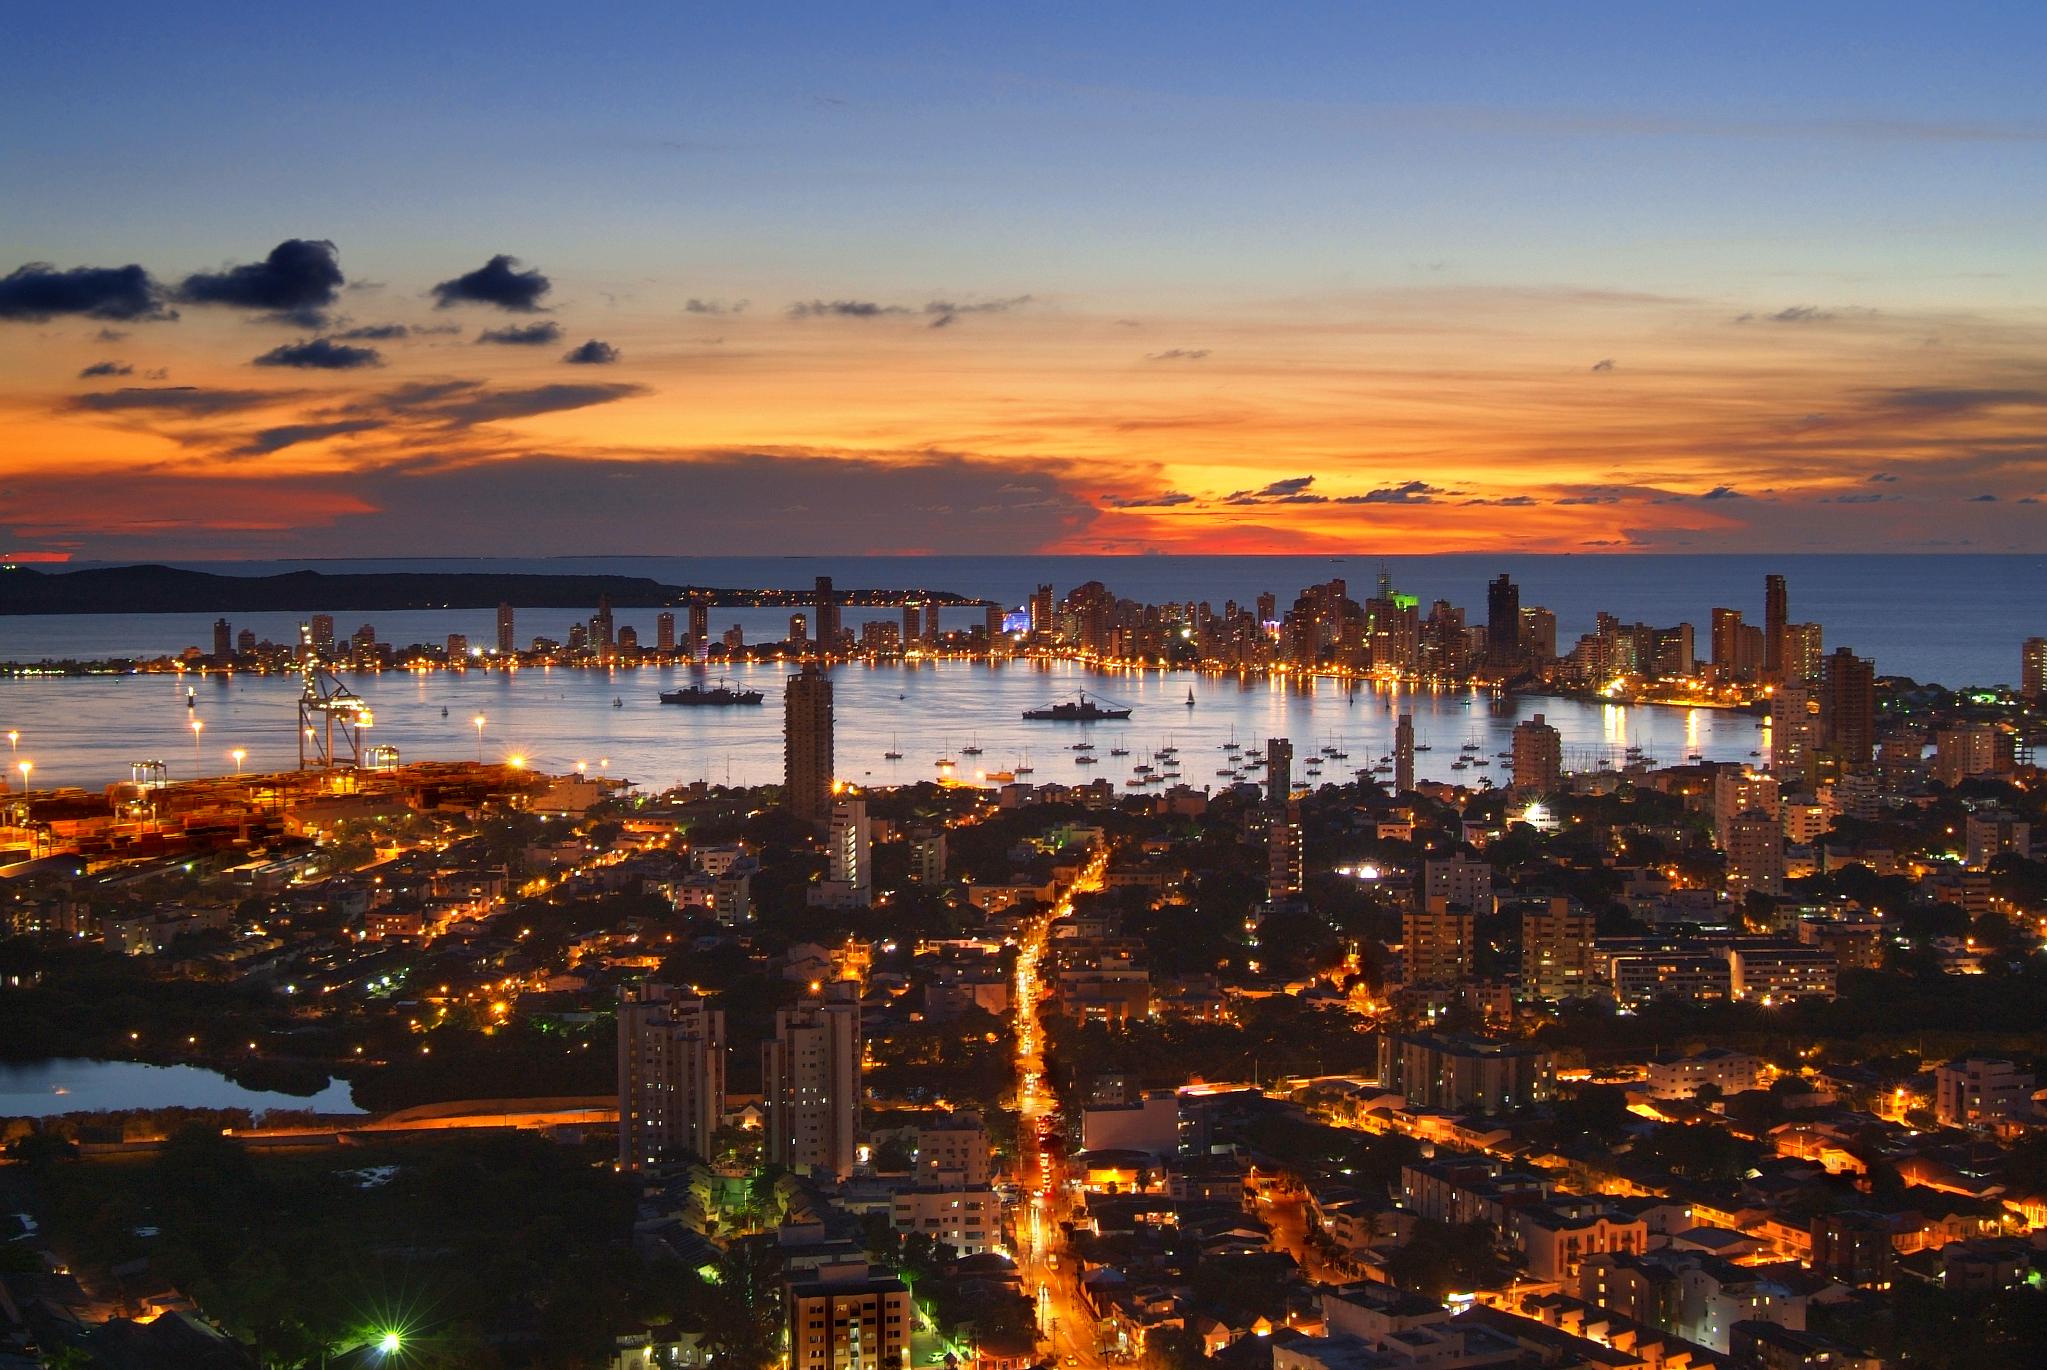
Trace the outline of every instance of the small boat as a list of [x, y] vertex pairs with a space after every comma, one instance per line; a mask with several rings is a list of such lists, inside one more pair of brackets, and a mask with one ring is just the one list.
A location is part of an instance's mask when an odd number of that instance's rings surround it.
[[1131, 778], [1124, 782], [1126, 787], [1137, 788], [1143, 787], [1147, 782], [1144, 778]]
[[624, 708], [622, 698], [615, 697], [611, 706], [615, 709], [620, 709]]
[[934, 766], [941, 769], [956, 767], [957, 763], [956, 759], [948, 757], [940, 757], [933, 762]]
[[1426, 743], [1416, 743], [1412, 749], [1417, 752], [1427, 752], [1432, 750], [1431, 745]]
[[1194, 694], [1191, 687], [1187, 694], [1185, 702], [1185, 707], [1192, 709], [1197, 706]]
[[967, 748], [962, 749], [962, 755], [971, 756], [978, 756], [983, 754], [983, 750], [978, 745], [977, 735]]
[[1235, 770], [1226, 768], [1216, 770], [1217, 777], [1235, 778], [1238, 774]]
[[885, 760], [893, 761], [902, 759], [903, 755], [897, 748], [897, 741], [893, 733], [890, 746], [883, 754]]
[[1092, 752], [1094, 749], [1093, 744], [1084, 741], [1071, 745], [1068, 749], [1075, 752], [1080, 753]]
[[1092, 765], [1097, 764], [1098, 758], [1087, 754], [1082, 754], [1075, 757], [1075, 763], [1081, 765]]
[[1128, 749], [1120, 746], [1111, 748], [1108, 754], [1112, 757], [1121, 757], [1129, 755]]
[[1142, 775], [1148, 774], [1156, 770], [1153, 766], [1147, 763], [1140, 763], [1133, 768], [1133, 774]]
[[449, 711], [447, 707], [443, 706], [440, 711], [441, 717], [445, 718], [449, 716]]

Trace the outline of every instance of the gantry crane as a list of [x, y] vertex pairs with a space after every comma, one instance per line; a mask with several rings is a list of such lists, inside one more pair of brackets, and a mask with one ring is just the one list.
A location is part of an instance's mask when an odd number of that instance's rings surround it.
[[[341, 683], [317, 658], [309, 656], [303, 667], [303, 686], [299, 704], [299, 764], [301, 770], [309, 768], [333, 769], [340, 766], [361, 768], [364, 761], [362, 730], [372, 724], [372, 713], [367, 703]], [[337, 730], [344, 755], [336, 753]]]

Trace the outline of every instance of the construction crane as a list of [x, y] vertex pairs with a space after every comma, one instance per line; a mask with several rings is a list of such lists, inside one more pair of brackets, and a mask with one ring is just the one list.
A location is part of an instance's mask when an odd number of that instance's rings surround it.
[[[299, 768], [333, 769], [342, 766], [361, 768], [364, 762], [362, 730], [372, 725], [372, 713], [366, 702], [353, 693], [316, 659], [308, 656], [303, 669], [303, 686], [299, 704]], [[337, 752], [337, 731], [341, 750]]]

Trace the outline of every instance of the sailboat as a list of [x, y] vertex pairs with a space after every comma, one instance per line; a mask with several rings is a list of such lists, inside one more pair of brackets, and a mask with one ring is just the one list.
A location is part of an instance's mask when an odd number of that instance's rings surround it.
[[1012, 774], [1016, 776], [1023, 776], [1032, 774], [1034, 769], [1029, 762], [1028, 750], [1026, 748], [1023, 755], [1023, 763], [1012, 768]]
[[1196, 702], [1193, 690], [1189, 688], [1185, 702], [1185, 707], [1192, 709], [1196, 707]]
[[897, 746], [896, 736], [892, 733], [890, 748], [884, 752], [884, 759], [892, 761], [902, 759], [902, 754]]
[[978, 746], [978, 735], [975, 733], [968, 747], [961, 749], [962, 755], [971, 756], [978, 756], [983, 754], [983, 750]]

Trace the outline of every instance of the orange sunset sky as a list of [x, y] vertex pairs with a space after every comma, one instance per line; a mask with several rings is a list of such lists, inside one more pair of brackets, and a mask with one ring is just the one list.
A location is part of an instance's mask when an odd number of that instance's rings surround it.
[[[1510, 6], [1397, 18], [1351, 6], [1252, 21], [1241, 9], [1106, 17], [1056, 8], [1020, 15], [626, 17], [575, 25], [513, 6], [502, 32], [459, 36], [452, 17], [381, 11], [318, 18], [289, 71], [254, 61], [257, 38], [201, 22], [83, 72], [57, 59], [84, 39], [83, 17], [39, 16], [23, 37], [39, 74], [0, 96], [0, 115], [36, 136], [1, 150], [0, 222], [0, 550], [22, 560], [554, 553], [2047, 550], [2047, 312], [2038, 243], [2047, 129], [2025, 61], [2042, 22], [2024, 10], [1970, 10], [1918, 31], [1903, 8], [1852, 56], [1824, 46], [1824, 5], [1807, 14], [1631, 15], [1591, 34]], [[224, 57], [210, 82], [178, 58]]]

